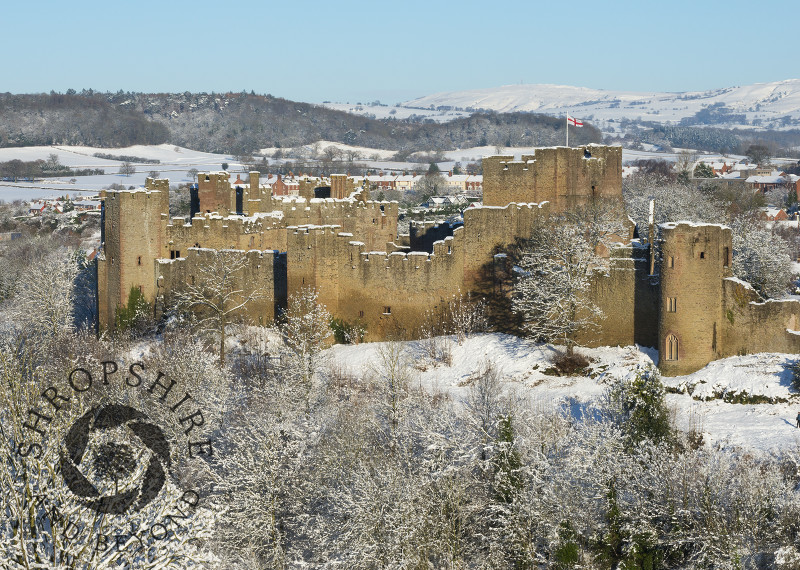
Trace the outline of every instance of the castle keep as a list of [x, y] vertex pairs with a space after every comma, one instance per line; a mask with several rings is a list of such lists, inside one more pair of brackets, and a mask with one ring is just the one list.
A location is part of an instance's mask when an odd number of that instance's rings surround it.
[[[242, 258], [236, 284], [245, 292], [259, 290], [258, 299], [247, 305], [245, 318], [258, 325], [273, 321], [292, 293], [311, 286], [334, 317], [364, 326], [367, 340], [383, 340], [398, 330], [417, 331], [430, 310], [460, 294], [485, 292], [497, 249], [529, 236], [535, 224], [600, 198], [621, 203], [621, 147], [590, 145], [539, 149], [516, 162], [510, 155], [484, 158], [484, 203], [466, 210], [462, 227], [421, 224], [410, 235], [398, 236], [398, 203], [373, 201], [345, 175], [333, 175], [321, 199], [318, 179], [300, 181], [300, 196], [277, 195], [273, 188], [261, 184], [258, 172], [249, 173], [248, 182], [229, 183], [229, 173], [201, 173], [192, 196], [192, 219], [169, 217], [169, 181], [148, 179], [143, 190], [105, 192], [103, 211], [103, 247], [98, 259], [98, 312], [100, 329], [113, 330], [118, 309], [126, 305], [134, 288], [159, 311], [178, 287], [196, 280], [218, 250]], [[669, 375], [689, 373], [720, 357], [758, 351], [800, 352], [800, 303], [792, 301], [760, 302], [750, 286], [731, 277], [731, 230], [717, 225], [679, 223], [662, 226], [662, 260], [657, 275], [650, 275], [652, 247], [633, 239], [633, 228], [607, 251], [608, 270], [596, 273], [589, 293], [605, 315], [598, 331], [582, 333], [577, 341], [589, 346], [639, 344], [659, 347], [662, 372]]]

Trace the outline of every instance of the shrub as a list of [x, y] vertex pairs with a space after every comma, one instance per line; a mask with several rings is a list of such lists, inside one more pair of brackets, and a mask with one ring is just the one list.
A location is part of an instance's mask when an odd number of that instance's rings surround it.
[[362, 323], [350, 323], [339, 318], [333, 317], [330, 322], [330, 326], [333, 333], [335, 343], [340, 344], [358, 344], [362, 342], [366, 333], [366, 329]]
[[569, 354], [565, 352], [559, 352], [552, 360], [555, 367], [561, 376], [572, 375], [584, 372], [590, 363], [587, 357], [577, 353]]
[[145, 300], [143, 295], [139, 288], [132, 286], [130, 290], [127, 305], [116, 309], [115, 320], [116, 330], [120, 332], [128, 331], [138, 335], [146, 333], [154, 324], [152, 306]]
[[629, 447], [633, 447], [642, 441], [647, 440], [657, 443], [670, 441], [673, 435], [670, 423], [668, 410], [665, 399], [665, 389], [660, 380], [660, 373], [653, 365], [639, 371], [632, 382], [621, 381], [610, 390], [609, 397], [611, 414], [617, 417], [611, 418], [619, 424], [626, 436]]
[[788, 369], [792, 374], [791, 385], [795, 390], [800, 391], [800, 360], [795, 360], [788, 365]]

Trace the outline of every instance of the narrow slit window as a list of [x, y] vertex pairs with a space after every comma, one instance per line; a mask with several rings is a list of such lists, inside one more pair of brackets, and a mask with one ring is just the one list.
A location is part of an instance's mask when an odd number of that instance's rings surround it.
[[672, 313], [676, 312], [677, 308], [677, 299], [674, 297], [669, 297], [668, 300], [668, 312], [672, 312]]
[[383, 314], [387, 315], [391, 314], [391, 307], [389, 306], [384, 306], [383, 309]]

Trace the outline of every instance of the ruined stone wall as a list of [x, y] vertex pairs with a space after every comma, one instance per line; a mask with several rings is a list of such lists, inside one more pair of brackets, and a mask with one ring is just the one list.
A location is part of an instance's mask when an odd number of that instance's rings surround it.
[[384, 250], [387, 243], [395, 241], [397, 234], [397, 221], [399, 210], [398, 202], [364, 202], [356, 200], [313, 199], [312, 200], [271, 198], [262, 201], [261, 212], [280, 212], [286, 226], [338, 225], [342, 231], [354, 234], [371, 249]]
[[659, 336], [660, 368], [664, 374], [669, 376], [692, 373], [722, 355], [723, 297], [723, 279], [730, 276], [731, 248], [731, 229], [722, 226], [710, 224], [675, 223], [661, 225], [663, 240], [661, 249], [660, 284]]
[[424, 321], [427, 312], [463, 289], [463, 237], [459, 228], [454, 235], [434, 244], [434, 254], [372, 251], [348, 232], [341, 232], [337, 226], [295, 228], [289, 235], [287, 262], [287, 284], [290, 293], [304, 287], [313, 287], [317, 290], [320, 302], [325, 304], [333, 315], [351, 323], [360, 323], [367, 328], [366, 340], [379, 340], [399, 335], [414, 335]]
[[308, 227], [290, 227], [287, 231], [287, 287], [290, 295], [305, 288], [312, 288], [317, 291], [319, 303], [325, 304], [331, 313], [337, 314], [340, 291], [339, 269], [342, 265], [348, 240], [353, 239], [351, 234], [341, 233], [339, 226], [312, 226]]
[[166, 233], [167, 215], [162, 213], [166, 194], [160, 190], [140, 191], [108, 191], [104, 197], [105, 219], [105, 241], [102, 252], [98, 259], [98, 308], [100, 329], [113, 329], [117, 307], [127, 304], [131, 287], [140, 288], [146, 300], [151, 303], [155, 297], [155, 285], [154, 260], [166, 254]]
[[432, 253], [433, 249], [433, 243], [444, 239], [453, 235], [455, 228], [463, 226], [463, 223], [440, 222], [434, 221], [423, 221], [411, 220], [409, 228], [408, 245], [411, 251], [416, 251]]
[[648, 275], [649, 264], [647, 255], [648, 249], [635, 242], [628, 245], [619, 244], [611, 248], [608, 262], [610, 267], [593, 272], [590, 289], [588, 293], [594, 304], [602, 311], [603, 315], [597, 322], [598, 328], [581, 331], [576, 338], [578, 344], [589, 346], [628, 346], [636, 343], [646, 346], [656, 346], [659, 299], [657, 282]]
[[587, 203], [592, 197], [621, 198], [621, 173], [622, 147], [597, 145], [588, 145], [575, 148], [559, 147], [536, 149], [534, 155], [523, 155], [518, 162], [510, 155], [488, 157], [483, 160], [483, 206], [504, 206], [510, 203], [552, 202], [552, 212], [563, 212], [575, 206]]
[[771, 300], [764, 302], [759, 302], [757, 293], [747, 284], [737, 279], [724, 279], [722, 284], [724, 300], [724, 318], [721, 323], [720, 357], [724, 357], [762, 352], [800, 353], [800, 302], [793, 300]]
[[331, 198], [338, 199], [347, 199], [355, 189], [355, 182], [346, 174], [331, 174]]
[[241, 302], [245, 297], [255, 293], [242, 312], [238, 317], [245, 318], [248, 322], [258, 325], [266, 325], [271, 323], [279, 313], [281, 307], [286, 307], [286, 256], [275, 251], [214, 250], [210, 249], [190, 248], [182, 259], [160, 259], [155, 262], [155, 274], [157, 286], [157, 307], [161, 312], [173, 302], [173, 294], [188, 284], [200, 286], [208, 279], [209, 272], [215, 267], [213, 259], [220, 253], [244, 260], [243, 265], [234, 275], [236, 280], [233, 289], [243, 289], [243, 294], [231, 298], [230, 304], [234, 305]]
[[477, 207], [467, 209], [464, 213], [463, 241], [465, 281], [468, 287], [472, 289], [472, 283], [483, 279], [483, 269], [486, 263], [490, 263], [497, 247], [514, 244], [517, 238], [529, 238], [535, 224], [547, 218], [550, 211], [549, 204], [509, 204], [502, 207]]

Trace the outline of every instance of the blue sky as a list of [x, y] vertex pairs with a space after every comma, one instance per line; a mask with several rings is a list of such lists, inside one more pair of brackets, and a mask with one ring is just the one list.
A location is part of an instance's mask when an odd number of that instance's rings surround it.
[[632, 91], [694, 91], [799, 77], [796, 31], [792, 30], [800, 15], [800, 3], [793, 1], [740, 2], [692, 1], [651, 2], [635, 1], [471, 1], [451, 2], [408, 0], [404, 2], [287, 0], [283, 2], [232, 0], [227, 2], [152, 0], [112, 3], [91, 0], [33, 1], [5, 5], [0, 43], [3, 69], [0, 92], [24, 93], [92, 89], [154, 92], [251, 90], [300, 101], [395, 102], [437, 92], [526, 83], [548, 83]]

